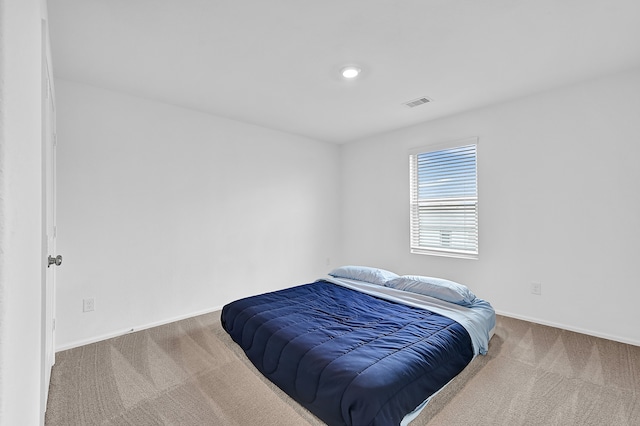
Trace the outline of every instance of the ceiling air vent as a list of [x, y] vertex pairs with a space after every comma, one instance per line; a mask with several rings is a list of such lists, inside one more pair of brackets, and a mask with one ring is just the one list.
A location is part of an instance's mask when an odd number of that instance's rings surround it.
[[432, 102], [432, 100], [426, 97], [422, 97], [403, 103], [403, 105], [408, 106], [406, 107], [412, 108], [428, 103]]

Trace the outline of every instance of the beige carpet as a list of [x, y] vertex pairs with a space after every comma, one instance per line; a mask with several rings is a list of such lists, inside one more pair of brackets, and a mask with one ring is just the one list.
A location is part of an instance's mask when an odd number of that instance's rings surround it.
[[[219, 325], [219, 312], [197, 317], [58, 353], [52, 375], [46, 422], [47, 426], [68, 425], [318, 425], [323, 424], [260, 375]], [[428, 404], [411, 426], [428, 425], [640, 425], [640, 348], [499, 316], [498, 325], [487, 356], [479, 357]]]

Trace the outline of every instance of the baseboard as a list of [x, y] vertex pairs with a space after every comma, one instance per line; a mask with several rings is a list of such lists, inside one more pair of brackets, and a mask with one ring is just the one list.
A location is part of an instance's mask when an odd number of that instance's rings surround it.
[[549, 321], [542, 320], [534, 318], [502, 311], [496, 310], [496, 314], [542, 325], [549, 326], [596, 337], [606, 339], [636, 346], [640, 346], [640, 341], [619, 336], [596, 332], [589, 330], [583, 329]]
[[159, 326], [189, 318], [217, 311], [222, 309], [222, 305], [218, 307], [211, 308], [200, 311], [174, 317], [167, 319], [130, 328], [125, 330], [117, 331], [99, 336], [92, 337], [88, 339], [79, 340], [57, 347], [55, 351], [58, 352], [90, 344], [127, 334]]
[[[60, 352], [66, 350], [105, 340], [138, 331], [147, 329], [177, 321], [221, 310], [223, 306], [219, 306], [159, 321], [138, 326], [123, 330], [69, 343], [56, 348], [56, 352]], [[606, 339], [636, 346], [640, 346], [640, 341], [619, 336], [596, 332], [576, 327], [569, 326], [555, 322], [542, 320], [535, 318], [498, 310], [496, 310], [496, 314], [504, 316], [547, 326], [549, 326], [596, 337]]]

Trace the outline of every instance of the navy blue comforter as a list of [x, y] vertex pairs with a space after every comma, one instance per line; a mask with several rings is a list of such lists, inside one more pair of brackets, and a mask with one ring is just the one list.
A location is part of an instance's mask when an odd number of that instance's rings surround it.
[[455, 321], [436, 313], [380, 299], [324, 281], [314, 283], [238, 300], [224, 306], [221, 318], [223, 327], [242, 348], [257, 369], [285, 392], [329, 425], [398, 425], [403, 417], [459, 373], [473, 358], [472, 342], [467, 331]]

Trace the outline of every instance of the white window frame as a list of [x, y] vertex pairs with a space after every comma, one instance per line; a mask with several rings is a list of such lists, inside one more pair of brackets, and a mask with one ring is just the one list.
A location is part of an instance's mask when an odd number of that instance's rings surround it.
[[[452, 142], [420, 147], [409, 151], [410, 187], [410, 251], [414, 254], [433, 255], [477, 260], [479, 256], [479, 241], [478, 200], [478, 138], [474, 137]], [[449, 149], [463, 147], [472, 145], [475, 147], [475, 196], [453, 197], [445, 197], [440, 199], [418, 200], [418, 155], [432, 153]], [[462, 249], [449, 247], [443, 242], [450, 238], [452, 230], [446, 230], [446, 225], [442, 225], [440, 244], [421, 245], [420, 229], [420, 208], [435, 209], [446, 207], [453, 207], [472, 211], [470, 225], [465, 221], [465, 229], [464, 233], [470, 248]]]

